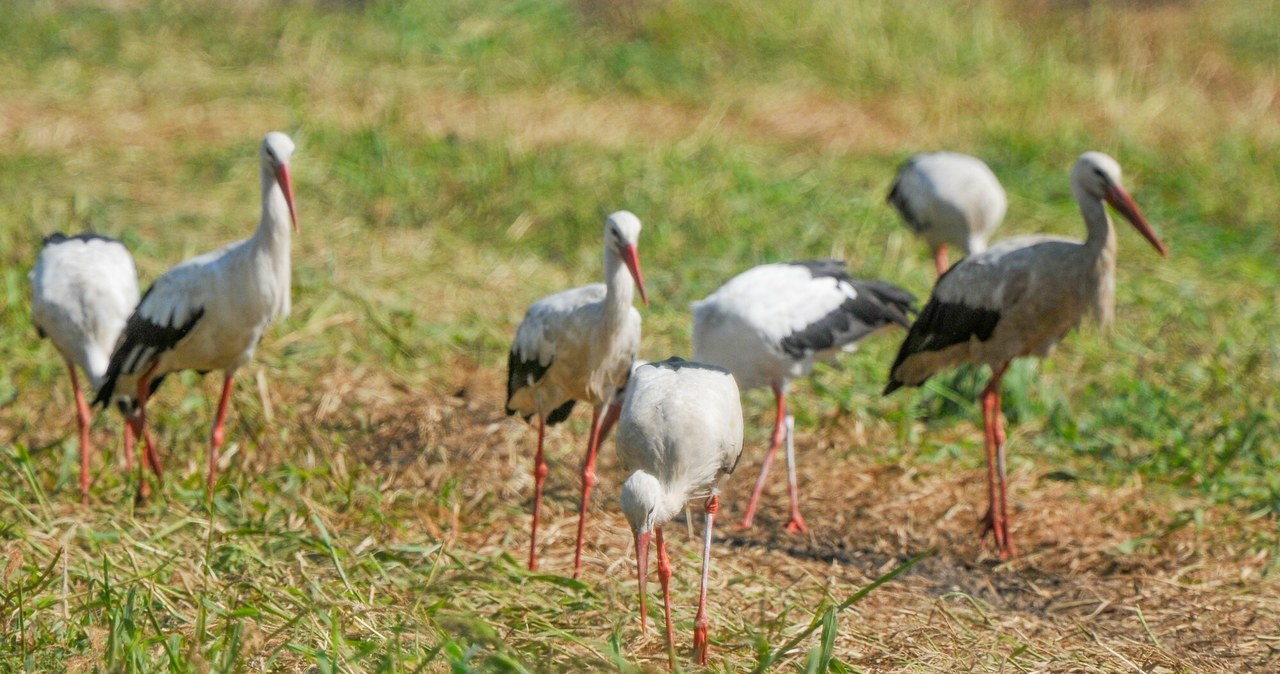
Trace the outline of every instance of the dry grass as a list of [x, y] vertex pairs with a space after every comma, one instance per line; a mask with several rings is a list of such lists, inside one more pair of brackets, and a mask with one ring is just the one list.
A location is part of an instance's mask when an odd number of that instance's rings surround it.
[[[1275, 525], [1268, 518], [1252, 519], [1134, 481], [1118, 489], [1053, 480], [1029, 458], [1010, 477], [1016, 507], [1013, 532], [1024, 555], [1003, 564], [977, 542], [977, 520], [986, 494], [981, 470], [925, 464], [910, 456], [891, 462], [876, 459], [875, 445], [864, 446], [838, 431], [805, 432], [797, 437], [804, 513], [813, 533], [799, 536], [783, 533], [785, 492], [782, 474], [775, 475], [754, 530], [740, 533], [734, 526], [754, 478], [762, 448], [756, 441], [726, 494], [712, 573], [713, 639], [718, 660], [738, 669], [754, 649], [748, 636], [761, 628], [807, 622], [803, 609], [828, 598], [839, 599], [916, 553], [936, 551], [899, 580], [874, 592], [842, 618], [835, 651], [846, 664], [874, 671], [1264, 672], [1273, 667], [1280, 634], [1280, 581], [1268, 572], [1274, 551], [1254, 547]], [[422, 525], [454, 546], [487, 556], [506, 552], [521, 559], [526, 545], [530, 428], [499, 414], [496, 373], [475, 372], [457, 384], [457, 395], [411, 394], [393, 407], [370, 407], [368, 445], [349, 448], [356, 459], [387, 478], [386, 489], [435, 490], [455, 479], [461, 492], [456, 512], [424, 514]], [[636, 630], [631, 538], [613, 504], [622, 472], [612, 452], [605, 451], [595, 497], [583, 579], [610, 598], [615, 615], [565, 614], [564, 630], [590, 632], [593, 622], [624, 623], [625, 648], [657, 667], [666, 661], [659, 636]], [[560, 430], [548, 436], [553, 455], [541, 556], [544, 570], [555, 573], [570, 569], [576, 520], [578, 437]], [[681, 522], [672, 523], [678, 639], [688, 639], [697, 587], [698, 539], [685, 537]]]
[[[1272, 672], [1280, 637], [1273, 467], [1280, 351], [1273, 303], [1279, 83], [1268, 43], [1241, 46], [1256, 7], [1201, 2], [919, 4], [815, 0], [798, 13], [782, 3], [582, 0], [579, 16], [553, 3], [443, 3], [424, 18], [412, 3], [205, 3], [185, 7], [117, 1], [97, 21], [52, 13], [64, 53], [24, 46], [0, 64], [0, 169], [21, 195], [0, 201], [0, 320], [6, 368], [0, 375], [0, 636], [35, 649], [36, 666], [115, 670], [352, 671], [427, 663], [427, 671], [664, 668], [658, 634], [639, 635], [629, 535], [614, 506], [621, 477], [611, 446], [603, 451], [583, 584], [569, 582], [584, 420], [554, 430], [541, 574], [524, 573], [533, 430], [501, 414], [506, 342], [531, 299], [599, 276], [599, 215], [624, 205], [645, 217], [643, 254], [655, 304], [645, 309], [646, 358], [688, 350], [686, 303], [749, 263], [829, 254], [924, 293], [932, 270], [881, 202], [894, 158], [931, 146], [971, 150], [991, 159], [1014, 196], [1007, 232], [1078, 230], [1062, 169], [1085, 146], [1115, 151], [1176, 255], [1162, 268], [1122, 233], [1122, 325], [1111, 335], [1077, 334], [1008, 401], [1025, 416], [1010, 432], [1014, 536], [1025, 554], [1001, 565], [976, 540], [984, 480], [972, 412], [918, 423], [919, 399], [873, 395], [895, 338], [882, 340], [798, 388], [800, 477], [810, 536], [783, 535], [783, 471], [777, 470], [752, 533], [732, 530], [762, 454], [768, 405], [749, 397], [748, 454], [728, 490], [712, 578], [713, 670], [742, 671], [804, 627], [826, 599], [838, 601], [918, 552], [934, 554], [840, 616], [834, 651], [842, 664], [867, 671]], [[41, 232], [92, 225], [130, 239], [145, 280], [185, 257], [247, 233], [254, 216], [253, 143], [269, 127], [294, 133], [302, 235], [295, 240], [295, 315], [270, 333], [236, 392], [222, 487], [212, 514], [202, 506], [203, 452], [217, 381], [176, 381], [152, 407], [171, 479], [156, 502], [131, 509], [130, 482], [98, 461], [92, 508], [75, 503], [68, 385], [50, 348], [30, 342], [23, 276]], [[678, 638], [689, 642], [699, 546], [674, 526]], [[115, 419], [99, 422], [93, 439], [112, 456]], [[778, 668], [804, 671], [810, 641]], [[14, 589], [42, 581], [22, 605]]]

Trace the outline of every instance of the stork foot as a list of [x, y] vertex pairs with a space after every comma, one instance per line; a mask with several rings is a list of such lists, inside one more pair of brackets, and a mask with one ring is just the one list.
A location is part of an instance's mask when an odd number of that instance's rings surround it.
[[985, 550], [987, 546], [987, 535], [991, 533], [1000, 561], [1007, 561], [1020, 553], [1012, 542], [1008, 531], [1007, 522], [1002, 521], [997, 524], [993, 515], [993, 511], [990, 507], [987, 512], [980, 521], [980, 547]]
[[802, 517], [798, 514], [794, 514], [790, 519], [785, 526], [786, 531], [790, 533], [803, 533], [808, 531], [807, 526]]
[[708, 659], [708, 632], [709, 624], [704, 614], [695, 625], [693, 644], [693, 656], [695, 663], [701, 666], [706, 666]]

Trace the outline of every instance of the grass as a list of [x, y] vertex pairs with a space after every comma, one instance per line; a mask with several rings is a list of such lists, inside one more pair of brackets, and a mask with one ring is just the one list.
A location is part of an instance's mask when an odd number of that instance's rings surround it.
[[[546, 292], [598, 278], [602, 217], [624, 207], [643, 218], [641, 255], [653, 305], [645, 309], [645, 357], [689, 352], [687, 305], [747, 265], [786, 258], [840, 256], [858, 273], [928, 293], [932, 263], [882, 202], [895, 163], [915, 151], [946, 146], [985, 157], [1011, 193], [1004, 233], [1081, 233], [1065, 172], [1081, 150], [1103, 149], [1122, 161], [1128, 185], [1173, 253], [1166, 261], [1121, 228], [1117, 327], [1073, 334], [1049, 361], [1019, 365], [1007, 380], [1016, 531], [1027, 555], [996, 567], [972, 541], [982, 467], [974, 374], [885, 399], [878, 395], [898, 338], [879, 338], [798, 385], [794, 401], [809, 538], [774, 535], [781, 491], [766, 494], [758, 533], [723, 532], [713, 568], [712, 670], [754, 669], [808, 627], [815, 633], [772, 665], [781, 671], [1076, 670], [1266, 671], [1278, 625], [1275, 518], [1280, 512], [1280, 358], [1275, 184], [1280, 176], [1280, 21], [1275, 3], [751, 2], [167, 2], [18, 2], [0, 9], [0, 324], [0, 671], [406, 671], [656, 669], [666, 665], [660, 638], [639, 634], [626, 528], [615, 512], [617, 465], [605, 452], [584, 581], [566, 579], [583, 419], [554, 434], [545, 574], [523, 571], [530, 431], [501, 415], [505, 350], [526, 305]], [[94, 228], [126, 240], [146, 282], [182, 259], [247, 234], [256, 214], [255, 143], [273, 127], [293, 134], [301, 235], [294, 240], [294, 315], [271, 331], [237, 386], [222, 479], [211, 511], [203, 506], [204, 449], [217, 383], [186, 374], [149, 407], [170, 479], [151, 503], [132, 506], [132, 480], [117, 467], [118, 420], [99, 415], [92, 506], [77, 505], [75, 435], [65, 370], [49, 345], [33, 339], [26, 275], [43, 233]], [[725, 499], [730, 517], [745, 493], [768, 429], [766, 395], [747, 395], [749, 458]], [[675, 536], [678, 637], [691, 631], [697, 543]], [[825, 610], [928, 549], [939, 551], [838, 616]]]

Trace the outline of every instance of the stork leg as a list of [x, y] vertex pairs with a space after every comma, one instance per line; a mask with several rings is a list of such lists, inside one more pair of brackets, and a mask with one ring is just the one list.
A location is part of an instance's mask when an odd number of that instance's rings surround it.
[[670, 581], [672, 572], [662, 527], [656, 527], [656, 534], [658, 550], [658, 572], [663, 594], [666, 631], [666, 646], [670, 668], [674, 672], [675, 666], [674, 636], [671, 607]]
[[939, 245], [934, 251], [934, 259], [937, 273], [940, 277], [948, 270], [949, 266], [947, 244], [944, 243]]
[[537, 569], [536, 546], [539, 517], [544, 481], [548, 473], [548, 468], [544, 458], [543, 450], [545, 430], [545, 419], [539, 414], [537, 447], [534, 462], [534, 469], [535, 487], [529, 556], [529, 568], [532, 572]]
[[130, 418], [125, 416], [123, 426], [123, 442], [124, 448], [123, 457], [126, 473], [132, 475], [134, 468], [134, 459], [135, 439], [132, 424]]
[[149, 398], [151, 381], [159, 363], [151, 363], [138, 380], [137, 410], [128, 423], [133, 424], [133, 434], [135, 438], [139, 437], [143, 438], [146, 450], [143, 460], [143, 469], [139, 471], [139, 485], [137, 495], [139, 501], [149, 498], [151, 490], [145, 474], [145, 467], [148, 462], [155, 473], [158, 484], [162, 479], [161, 470], [149, 429], [147, 429], [145, 408]]
[[698, 610], [695, 618], [694, 643], [694, 660], [699, 665], [706, 665], [708, 656], [708, 636], [709, 620], [706, 613], [706, 604], [714, 518], [718, 511], [719, 505], [718, 494], [714, 492], [708, 499], [705, 506], [705, 523], [702, 572]]
[[90, 413], [83, 392], [80, 388], [74, 364], [70, 360], [66, 361], [72, 384], [77, 408], [79, 437], [80, 463], [80, 486], [82, 497], [82, 504], [88, 505], [90, 447], [89, 430], [91, 419]]
[[224, 379], [224, 385], [210, 439], [209, 470], [207, 481], [207, 501], [211, 503], [217, 476], [217, 466], [219, 455], [219, 451], [224, 439], [224, 424], [233, 384], [233, 374], [228, 372]]
[[585, 535], [585, 524], [591, 489], [595, 481], [594, 469], [596, 458], [602, 438], [602, 433], [606, 420], [612, 414], [603, 410], [602, 406], [598, 405], [593, 408], [593, 414], [590, 439], [586, 457], [582, 469], [582, 493], [575, 551], [574, 570], [573, 578], [579, 578], [582, 563], [581, 556]]
[[788, 487], [790, 506], [790, 518], [785, 528], [788, 532], [799, 533], [807, 531], [807, 527], [800, 513], [798, 505], [798, 491], [793, 443], [794, 417], [788, 413], [785, 419], [786, 438], [785, 436], [788, 477]]
[[785, 419], [788, 417], [785, 399], [785, 390], [776, 384], [771, 387], [775, 394], [777, 407], [777, 418], [770, 446], [765, 456], [757, 482], [747, 505], [745, 514], [738, 526], [741, 529], [749, 529], [752, 525], [755, 512], [773, 459], [786, 431]]
[[984, 531], [992, 531], [1000, 558], [1006, 560], [1017, 554], [1010, 538], [1008, 526], [1007, 489], [1004, 444], [1005, 435], [1002, 426], [999, 388], [1001, 379], [1007, 368], [1008, 362], [994, 369], [991, 381], [981, 394], [984, 426], [984, 443], [987, 449], [989, 508], [984, 519]]

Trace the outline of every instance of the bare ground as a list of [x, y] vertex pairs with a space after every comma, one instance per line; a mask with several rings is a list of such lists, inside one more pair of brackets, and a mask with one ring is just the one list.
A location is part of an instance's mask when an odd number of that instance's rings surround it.
[[[1280, 601], [1269, 549], [1257, 547], [1276, 524], [1140, 482], [1110, 487], [1050, 479], [1051, 466], [1021, 467], [1012, 473], [1013, 533], [1023, 555], [1003, 565], [979, 543], [977, 522], [986, 499], [983, 472], [944, 464], [913, 465], [912, 456], [891, 464], [877, 458], [873, 443], [891, 441], [860, 429], [853, 435], [837, 427], [797, 434], [802, 505], [811, 532], [804, 535], [785, 534], [785, 474], [779, 467], [765, 493], [755, 529], [742, 533], [734, 527], [761, 459], [760, 431], [748, 432], [748, 455], [727, 488], [714, 553], [711, 594], [714, 650], [729, 669], [751, 660], [754, 634], [793, 634], [806, 625], [823, 596], [838, 601], [917, 553], [933, 550], [930, 557], [841, 616], [836, 657], [870, 671], [1065, 671], [1077, 672], [1274, 671], [1280, 638]], [[367, 399], [367, 444], [347, 448], [351, 459], [385, 475], [396, 488], [433, 490], [454, 479], [464, 495], [453, 514], [424, 513], [423, 527], [483, 556], [505, 551], [524, 560], [531, 489], [529, 454], [533, 431], [503, 415], [499, 373], [471, 369], [449, 394], [414, 393]], [[624, 617], [566, 614], [567, 628], [585, 635], [621, 620], [636, 621], [632, 540], [614, 504], [622, 474], [610, 444], [603, 449], [588, 534], [584, 580], [616, 598]], [[544, 571], [567, 574], [572, 565], [581, 434], [562, 427], [548, 434], [553, 459], [539, 554]], [[684, 522], [672, 523], [677, 639], [688, 639], [697, 589], [698, 540], [683, 534]], [[659, 634], [632, 628], [627, 630], [626, 652], [645, 652], [655, 666], [665, 663]], [[761, 424], [764, 411], [748, 409], [749, 424]]]

